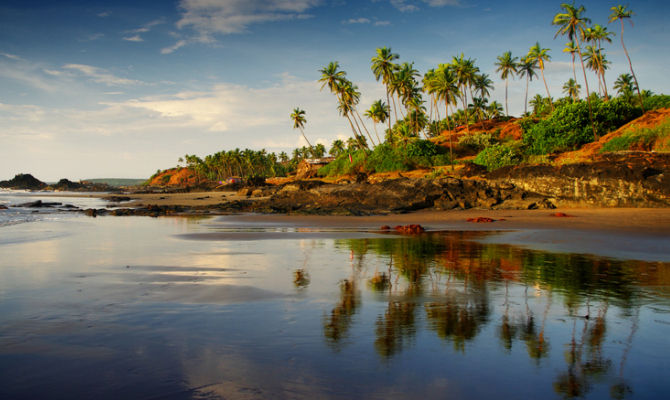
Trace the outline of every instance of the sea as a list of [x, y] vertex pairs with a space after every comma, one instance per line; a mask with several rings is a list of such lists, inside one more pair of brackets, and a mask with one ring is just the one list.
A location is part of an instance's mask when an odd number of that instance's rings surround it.
[[651, 259], [639, 260], [576, 252], [546, 251], [490, 239], [501, 232], [430, 229], [423, 235], [408, 236], [379, 232], [372, 227], [340, 228], [264, 220], [242, 222], [234, 216], [198, 217], [91, 217], [55, 209], [24, 209], [10, 206], [40, 199], [88, 208], [106, 205], [96, 198], [74, 198], [65, 193], [0, 192], [0, 203], [11, 207], [0, 211], [0, 399], [508, 399], [622, 399], [670, 399], [670, 345], [670, 264]]

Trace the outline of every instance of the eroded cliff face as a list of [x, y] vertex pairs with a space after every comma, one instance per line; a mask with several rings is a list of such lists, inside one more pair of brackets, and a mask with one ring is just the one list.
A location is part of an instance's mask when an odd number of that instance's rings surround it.
[[670, 207], [670, 154], [639, 153], [633, 154], [607, 155], [594, 162], [563, 165], [555, 167], [549, 166], [524, 166], [501, 169], [484, 176], [492, 184], [511, 184], [520, 189], [544, 196], [557, 205], [572, 206], [633, 207]]

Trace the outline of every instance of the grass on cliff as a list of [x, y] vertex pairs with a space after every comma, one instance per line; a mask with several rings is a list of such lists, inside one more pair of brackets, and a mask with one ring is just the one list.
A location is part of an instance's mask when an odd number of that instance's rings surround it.
[[670, 151], [670, 121], [667, 121], [653, 128], [641, 128], [633, 127], [625, 132], [620, 136], [612, 139], [602, 146], [600, 153], [633, 150], [643, 150], [648, 151], [652, 150], [666, 152]]

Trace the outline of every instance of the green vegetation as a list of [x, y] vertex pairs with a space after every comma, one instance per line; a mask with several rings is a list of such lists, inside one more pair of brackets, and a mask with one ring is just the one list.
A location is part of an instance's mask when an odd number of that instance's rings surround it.
[[[583, 102], [576, 102], [561, 106], [546, 119], [535, 122], [529, 118], [522, 123], [524, 133], [523, 140], [527, 153], [536, 155], [576, 149], [580, 145], [591, 142], [595, 139], [589, 121], [588, 105]], [[616, 99], [609, 101], [602, 101], [596, 97], [593, 106], [595, 134], [600, 136], [618, 128], [624, 124], [641, 115], [641, 109], [621, 99]]]
[[635, 149], [640, 150], [651, 150], [655, 143], [660, 142], [663, 143], [654, 149], [657, 151], [670, 151], [670, 125], [670, 121], [668, 121], [654, 128], [646, 128], [638, 129], [634, 127], [626, 131], [620, 136], [612, 139], [603, 145], [600, 151], [601, 153], [631, 150]]
[[142, 184], [146, 179], [136, 179], [114, 178], [96, 178], [94, 179], [84, 179], [84, 181], [89, 182], [96, 184], [106, 184], [110, 186], [116, 187], [127, 186], [133, 186]]
[[363, 149], [340, 155], [336, 160], [321, 168], [318, 172], [320, 176], [333, 176], [346, 174], [400, 171], [406, 171], [422, 167], [429, 167], [437, 165], [444, 165], [449, 163], [449, 158], [447, 154], [443, 154], [444, 149], [427, 140], [416, 140], [400, 146], [394, 146], [388, 143], [383, 143], [370, 152]]
[[474, 163], [480, 165], [485, 166], [490, 171], [506, 166], [518, 164], [521, 160], [521, 153], [519, 149], [519, 146], [513, 143], [508, 143], [504, 144], [495, 144], [487, 147], [478, 154], [474, 160]]

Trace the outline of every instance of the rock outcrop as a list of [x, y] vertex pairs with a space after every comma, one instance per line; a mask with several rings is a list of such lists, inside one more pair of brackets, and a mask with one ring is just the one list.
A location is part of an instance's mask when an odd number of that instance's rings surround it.
[[13, 179], [4, 181], [0, 181], [0, 187], [5, 188], [19, 190], [38, 190], [46, 188], [47, 184], [37, 179], [30, 174], [17, 174]]
[[549, 199], [556, 204], [566, 205], [610, 207], [670, 207], [670, 154], [642, 152], [638, 153], [616, 154], [603, 155], [593, 162], [551, 166], [547, 165], [506, 167], [483, 176], [494, 185], [511, 184], [523, 190], [536, 193]]

